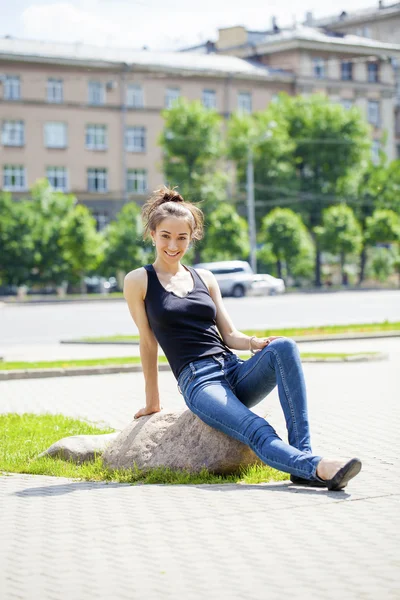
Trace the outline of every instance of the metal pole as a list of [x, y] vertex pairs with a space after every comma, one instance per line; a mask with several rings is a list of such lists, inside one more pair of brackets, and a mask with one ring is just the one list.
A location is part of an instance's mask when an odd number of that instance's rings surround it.
[[254, 191], [254, 177], [253, 156], [253, 152], [250, 147], [248, 151], [247, 172], [247, 210], [249, 231], [250, 251], [250, 263], [254, 273], [257, 273], [256, 242], [256, 231], [255, 214]]
[[123, 198], [123, 204], [127, 204], [128, 200], [127, 177], [127, 168], [126, 151], [125, 142], [126, 120], [127, 111], [126, 98], [126, 72], [130, 70], [128, 64], [124, 64], [120, 79], [121, 83], [121, 87], [120, 91], [121, 97], [121, 134], [122, 138], [121, 155], [122, 182]]

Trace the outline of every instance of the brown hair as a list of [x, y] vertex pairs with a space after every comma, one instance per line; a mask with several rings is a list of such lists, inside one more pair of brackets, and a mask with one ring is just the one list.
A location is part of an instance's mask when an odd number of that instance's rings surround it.
[[144, 239], [150, 237], [150, 232], [155, 231], [157, 227], [165, 218], [172, 217], [181, 218], [186, 220], [190, 227], [192, 240], [200, 240], [203, 235], [203, 222], [204, 218], [201, 210], [193, 204], [185, 201], [181, 195], [174, 189], [165, 186], [155, 191], [142, 208], [142, 216], [144, 227], [144, 231], [143, 235]]

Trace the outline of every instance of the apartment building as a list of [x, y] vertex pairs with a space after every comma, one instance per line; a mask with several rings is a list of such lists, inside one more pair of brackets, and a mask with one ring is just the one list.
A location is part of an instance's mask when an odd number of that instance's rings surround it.
[[265, 65], [271, 68], [282, 68], [294, 74], [294, 93], [306, 95], [318, 92], [324, 93], [334, 102], [341, 102], [346, 109], [354, 105], [359, 106], [371, 126], [372, 146], [373, 156], [377, 160], [379, 149], [383, 148], [390, 160], [397, 158], [396, 141], [396, 79], [395, 60], [400, 61], [400, 44], [388, 43], [351, 34], [332, 32], [328, 29], [299, 25], [281, 30], [274, 19], [271, 29], [267, 31], [249, 31], [240, 26], [220, 29], [218, 39], [215, 43], [214, 51], [238, 57]]
[[[362, 10], [349, 12], [345, 10], [341, 10], [335, 15], [321, 19], [314, 19], [311, 12], [307, 12], [305, 24], [314, 27], [323, 27], [335, 32], [343, 34], [350, 34], [364, 37], [388, 43], [400, 44], [400, 2], [386, 4], [381, 0], [374, 5]], [[396, 84], [395, 105], [395, 139], [397, 150], [397, 155], [400, 159], [400, 61], [398, 57], [392, 56], [392, 63], [395, 73]]]
[[73, 193], [92, 210], [101, 228], [116, 215], [126, 201], [142, 202], [149, 191], [163, 184], [162, 157], [158, 141], [163, 125], [162, 110], [171, 106], [178, 96], [201, 101], [227, 118], [234, 110], [263, 110], [280, 89], [293, 94], [293, 75], [261, 65], [254, 65], [237, 57], [183, 53], [158, 53], [93, 47], [79, 44], [63, 44], [29, 41], [6, 38], [0, 40], [0, 97], [2, 189], [11, 191], [16, 198], [21, 197], [38, 178], [47, 177], [55, 189]]

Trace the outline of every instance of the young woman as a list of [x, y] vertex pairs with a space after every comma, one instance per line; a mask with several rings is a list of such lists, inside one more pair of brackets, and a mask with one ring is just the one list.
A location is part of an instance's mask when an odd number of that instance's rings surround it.
[[[202, 269], [196, 270], [181, 263], [191, 242], [201, 239], [203, 231], [203, 214], [195, 205], [185, 201], [176, 191], [164, 187], [153, 194], [143, 208], [144, 235], [151, 238], [157, 255], [154, 263], [131, 271], [125, 278], [124, 293], [131, 314], [140, 334], [140, 352], [145, 380], [146, 406], [136, 413], [135, 419], [161, 411], [158, 383], [157, 365], [158, 343], [164, 351], [188, 408], [207, 424], [247, 444], [263, 462], [277, 469], [290, 473], [292, 483], [341, 490], [361, 470], [361, 461], [355, 458], [349, 461], [330, 459], [313, 454], [311, 448], [305, 384], [297, 346], [292, 340], [282, 337], [260, 338], [243, 334], [235, 328], [224, 306], [217, 281], [211, 272]], [[253, 413], [250, 409], [268, 395], [276, 384], [288, 431], [288, 444], [281, 440], [271, 425], [264, 419]], [[247, 360], [243, 360], [230, 350], [251, 350], [252, 356]]]

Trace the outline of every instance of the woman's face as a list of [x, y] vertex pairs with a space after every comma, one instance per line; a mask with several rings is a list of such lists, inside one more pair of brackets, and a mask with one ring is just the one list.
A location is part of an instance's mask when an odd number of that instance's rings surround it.
[[155, 231], [150, 233], [155, 243], [158, 256], [169, 263], [173, 263], [179, 261], [187, 251], [191, 238], [191, 231], [189, 225], [185, 219], [169, 217], [160, 222]]

